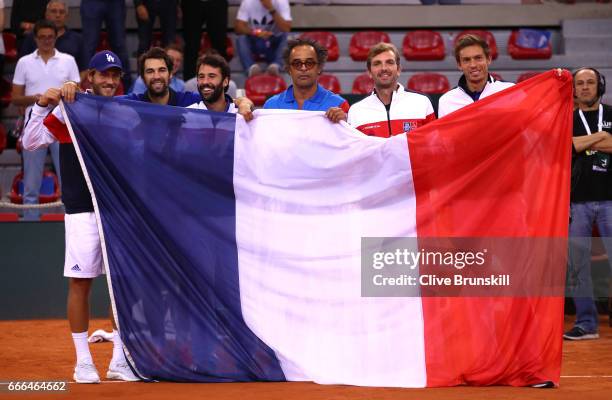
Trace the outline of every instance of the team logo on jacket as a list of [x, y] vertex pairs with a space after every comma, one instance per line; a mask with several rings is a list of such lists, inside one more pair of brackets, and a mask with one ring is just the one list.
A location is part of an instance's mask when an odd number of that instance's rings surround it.
[[409, 132], [411, 130], [411, 126], [410, 122], [404, 122], [403, 125], [403, 131], [405, 132]]

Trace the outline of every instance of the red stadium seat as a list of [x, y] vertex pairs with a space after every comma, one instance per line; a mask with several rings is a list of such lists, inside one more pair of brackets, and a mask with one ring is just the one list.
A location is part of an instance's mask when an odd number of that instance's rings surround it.
[[17, 222], [19, 221], [19, 217], [17, 213], [0, 213], [0, 222]]
[[259, 106], [263, 105], [268, 97], [281, 92], [287, 89], [287, 86], [282, 77], [276, 75], [262, 74], [248, 78], [245, 83], [246, 96], [252, 100], [255, 105]]
[[361, 31], [352, 35], [349, 47], [349, 53], [352, 60], [357, 61], [363, 61], [367, 60], [367, 56], [370, 48], [381, 42], [391, 43], [390, 36], [386, 33], [381, 31]]
[[42, 214], [40, 218], [41, 223], [42, 222], [53, 222], [64, 221], [65, 214], [61, 213], [50, 213], [46, 214]]
[[2, 33], [5, 49], [5, 60], [9, 63], [13, 63], [17, 61], [18, 57], [16, 38], [15, 34], [10, 32], [4, 32]]
[[333, 62], [338, 60], [339, 56], [339, 47], [338, 42], [336, 37], [333, 33], [326, 31], [314, 31], [310, 32], [301, 33], [300, 38], [308, 38], [316, 41], [327, 48], [328, 52], [328, 56], [327, 61]]
[[96, 49], [96, 53], [97, 52], [105, 50], [111, 50], [110, 41], [109, 43], [108, 35], [106, 31], [101, 31], [100, 33], [100, 37], [98, 45]]
[[4, 108], [9, 106], [11, 102], [12, 96], [12, 84], [6, 78], [2, 77], [0, 77], [0, 107]]
[[340, 83], [338, 79], [335, 75], [331, 74], [321, 74], [319, 77], [318, 82], [321, 86], [330, 91], [337, 94], [341, 93], [341, 87]]
[[372, 78], [366, 73], [365, 73], [356, 77], [353, 83], [352, 90], [352, 94], [369, 94], [373, 91], [374, 87], [374, 82]]
[[7, 133], [4, 124], [0, 123], [0, 155], [6, 147], [7, 145]]
[[543, 72], [527, 72], [523, 73], [518, 77], [516, 82], [519, 83], [523, 81], [527, 80], [538, 75], [542, 73]]
[[416, 30], [406, 33], [406, 34], [403, 40], [403, 55], [408, 60], [443, 60], [445, 57], [445, 46], [443, 38], [438, 32], [427, 30]]
[[[45, 171], [42, 179], [39, 196], [39, 203], [49, 203], [57, 201], [60, 197], [60, 188], [57, 176], [52, 171]], [[14, 178], [12, 183], [11, 190], [9, 194], [9, 198], [12, 203], [19, 204], [23, 204], [23, 193], [24, 189], [23, 182], [23, 172], [19, 172]]]
[[528, 29], [521, 29], [517, 30], [513, 30], [508, 41], [508, 52], [513, 59], [549, 59], [552, 55], [552, 48], [550, 38], [550, 32], [542, 30]]
[[[199, 55], [205, 54], [212, 46], [210, 39], [207, 33], [203, 31], [201, 38], [200, 46]], [[230, 37], [226, 35], [226, 53], [227, 57], [226, 58], [228, 62], [231, 61], [235, 54], [233, 43]]]
[[465, 30], [458, 33], [454, 41], [455, 46], [457, 42], [463, 35], [471, 34], [479, 36], [486, 41], [489, 46], [492, 59], [496, 59], [498, 56], [498, 50], [495, 38], [492, 33], [486, 30]]
[[436, 73], [419, 73], [414, 75], [408, 80], [407, 86], [409, 89], [428, 94], [442, 94], [447, 92], [450, 88], [449, 82], [446, 76]]

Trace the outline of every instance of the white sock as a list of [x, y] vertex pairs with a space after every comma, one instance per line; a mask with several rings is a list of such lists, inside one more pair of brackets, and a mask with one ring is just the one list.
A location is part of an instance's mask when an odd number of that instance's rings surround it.
[[123, 350], [123, 346], [121, 338], [118, 332], [119, 331], [113, 330], [113, 353], [112, 357], [111, 364], [119, 362], [124, 362], [125, 360], [125, 356]]
[[85, 361], [93, 361], [89, 348], [88, 337], [88, 332], [87, 331], [83, 332], [77, 333], [72, 332], [72, 336], [75, 347], [77, 359], [77, 363]]

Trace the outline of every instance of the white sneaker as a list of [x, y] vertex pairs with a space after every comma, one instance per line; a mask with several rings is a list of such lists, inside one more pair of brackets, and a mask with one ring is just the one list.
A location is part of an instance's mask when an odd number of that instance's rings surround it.
[[262, 74], [262, 70], [260, 66], [258, 64], [254, 64], [250, 66], [248, 70], [248, 77], [251, 77]]
[[100, 379], [96, 368], [92, 360], [88, 360], [77, 363], [75, 367], [73, 378], [77, 383], [99, 383]]
[[271, 63], [267, 68], [267, 73], [271, 75], [276, 75], [276, 76], [280, 75], [280, 69], [279, 65], [275, 63]]
[[111, 362], [108, 370], [106, 375], [107, 379], [127, 381], [131, 382], [140, 381], [140, 379], [133, 373], [131, 369], [125, 361], [121, 361], [117, 362]]
[[99, 330], [94, 331], [90, 337], [89, 335], [88, 341], [89, 343], [108, 342], [112, 341], [113, 336], [113, 332], [108, 332], [102, 329], [97, 329]]

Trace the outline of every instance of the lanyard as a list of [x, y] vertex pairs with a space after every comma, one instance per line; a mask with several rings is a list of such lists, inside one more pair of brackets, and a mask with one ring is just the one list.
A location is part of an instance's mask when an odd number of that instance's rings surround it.
[[[603, 107], [600, 103], [599, 107], [598, 118], [598, 131], [602, 131], [603, 122]], [[592, 133], [590, 128], [582, 111], [583, 110], [579, 110], [579, 114], [586, 131], [588, 135], [591, 135]]]

